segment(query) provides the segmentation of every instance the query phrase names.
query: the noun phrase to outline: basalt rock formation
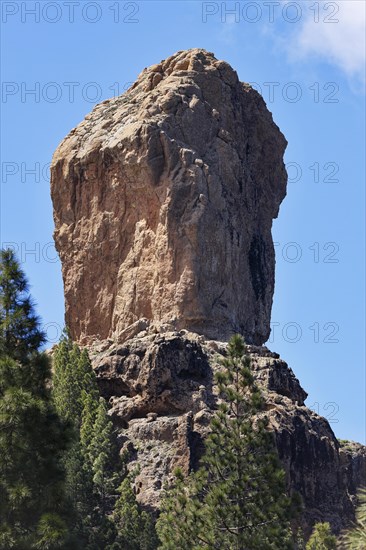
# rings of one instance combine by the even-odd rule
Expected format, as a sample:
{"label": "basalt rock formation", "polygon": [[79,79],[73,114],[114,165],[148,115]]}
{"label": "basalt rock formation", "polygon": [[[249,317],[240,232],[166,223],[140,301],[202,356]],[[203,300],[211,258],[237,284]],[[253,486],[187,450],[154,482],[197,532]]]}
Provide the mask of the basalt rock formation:
{"label": "basalt rock formation", "polygon": [[274,250],[271,233],[272,221],[286,192],[287,175],[283,161],[286,140],[274,122],[262,98],[253,88],[240,82],[235,71],[227,64],[204,50],[195,49],[181,52],[143,71],[135,83],[123,96],[102,102],[63,140],[54,155],[51,170],[51,186],[55,224],[55,243],[61,259],[64,282],[67,324],[74,339],[85,343],[107,338],[123,340],[130,325],[144,318],[175,329],[189,329],[212,338],[225,339],[236,331],[243,334],[247,342],[259,345],[268,340],[274,281]]}
{"label": "basalt rock formation", "polygon": [[286,191],[286,174],[283,158],[286,142],[260,95],[248,85],[240,83],[234,69],[204,50],[194,49],[179,53],[143,71],[125,95],[100,103],[63,141],[53,157],[51,180],[55,225],[55,242],[61,258],[65,292],[66,321],[74,340],[89,347],[101,392],[111,405],[110,413],[118,429],[121,449],[128,451],[131,466],[141,465],[136,489],[142,505],[157,510],[162,488],[178,464],[186,473],[197,466],[218,398],[213,375],[231,334],[239,331],[250,345],[254,373],[267,401],[266,410],[287,475],[288,486],[299,492],[304,500],[304,526],[307,533],[314,521],[329,521],[337,533],[354,515],[354,496],[360,484],[366,484],[366,448],[356,444],[340,445],[326,420],[304,406],[307,395],[286,363],[262,345],[268,338],[274,282],[274,254],[271,227]]}
{"label": "basalt rock formation", "polygon": [[[136,489],[140,503],[152,510],[158,509],[162,488],[172,480],[172,473],[177,466],[187,473],[197,466],[204,448],[203,442],[208,431],[211,418],[217,405],[218,394],[212,375],[220,367],[219,360],[225,355],[227,343],[211,340],[187,331],[157,333],[149,327],[122,344],[95,343],[90,350],[101,393],[111,404],[110,413],[118,429],[121,449],[128,452],[131,470],[139,465],[140,472],[136,480]],[[286,471],[288,488],[297,491],[303,499],[304,510],[302,525],[307,536],[317,521],[329,521],[337,533],[353,519],[355,496],[358,488],[366,483],[366,447],[350,442],[340,445],[327,420],[305,406],[307,395],[292,371],[280,357],[263,346],[248,346],[252,361],[253,373],[266,401],[265,413],[275,434],[280,458]]]}

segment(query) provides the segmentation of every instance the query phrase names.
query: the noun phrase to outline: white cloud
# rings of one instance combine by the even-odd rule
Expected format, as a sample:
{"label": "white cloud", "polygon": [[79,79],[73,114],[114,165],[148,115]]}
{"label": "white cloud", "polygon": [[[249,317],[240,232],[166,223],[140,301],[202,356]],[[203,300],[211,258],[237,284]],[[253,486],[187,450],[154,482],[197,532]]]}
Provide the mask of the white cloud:
{"label": "white cloud", "polygon": [[[365,65],[366,61],[365,52],[365,22],[366,4],[365,0],[346,0],[335,2],[329,2],[322,0],[319,4],[319,22],[315,22],[315,15],[313,11],[307,10],[300,31],[298,31],[289,45],[292,51],[291,57],[301,58],[312,57],[320,57],[340,68],[349,78],[365,81]],[[338,22],[326,22],[327,17],[334,21],[338,18]],[[338,5],[339,11],[334,13]]]}

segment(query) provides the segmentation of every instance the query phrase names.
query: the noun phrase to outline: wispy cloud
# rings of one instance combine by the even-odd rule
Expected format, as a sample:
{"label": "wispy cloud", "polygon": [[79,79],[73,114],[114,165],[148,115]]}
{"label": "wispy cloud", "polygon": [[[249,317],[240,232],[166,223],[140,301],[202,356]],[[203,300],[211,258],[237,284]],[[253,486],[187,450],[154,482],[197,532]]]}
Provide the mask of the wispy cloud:
{"label": "wispy cloud", "polygon": [[[319,58],[335,65],[351,79],[364,83],[365,79],[366,48],[365,39],[365,22],[366,4],[365,0],[350,0],[334,2],[329,2],[322,0],[319,4],[319,21],[316,20],[318,14],[309,10],[305,13],[301,28],[294,34],[287,47],[292,59]],[[330,8],[334,10],[334,15],[330,15]],[[335,14],[335,7],[339,8],[339,12]]]}

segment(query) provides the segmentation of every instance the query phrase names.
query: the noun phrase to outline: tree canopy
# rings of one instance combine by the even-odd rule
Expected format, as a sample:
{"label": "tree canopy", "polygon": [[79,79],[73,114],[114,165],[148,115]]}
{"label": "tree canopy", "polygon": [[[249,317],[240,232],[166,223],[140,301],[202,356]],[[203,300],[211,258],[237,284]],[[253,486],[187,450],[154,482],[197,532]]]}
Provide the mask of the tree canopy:
{"label": "tree canopy", "polygon": [[216,376],[220,399],[218,409],[211,422],[211,432],[207,438],[205,451],[199,470],[191,474],[187,480],[177,471],[175,486],[168,491],[157,526],[163,549],[185,548],[192,549],[285,550],[293,547],[290,525],[292,506],[285,488],[285,473],[280,466],[272,434],[268,430],[261,393],[255,384],[251,368],[251,361],[242,338],[237,335],[230,340],[226,357],[222,362],[222,367]]}
{"label": "tree canopy", "polygon": [[3,249],[0,254],[0,494],[0,547],[9,549],[64,548],[68,538],[68,515],[65,497],[65,476],[62,464],[62,457],[68,445],[69,439],[68,429],[57,414],[50,393],[50,369],[48,357],[38,351],[45,338],[28,293],[28,282],[12,251]]}

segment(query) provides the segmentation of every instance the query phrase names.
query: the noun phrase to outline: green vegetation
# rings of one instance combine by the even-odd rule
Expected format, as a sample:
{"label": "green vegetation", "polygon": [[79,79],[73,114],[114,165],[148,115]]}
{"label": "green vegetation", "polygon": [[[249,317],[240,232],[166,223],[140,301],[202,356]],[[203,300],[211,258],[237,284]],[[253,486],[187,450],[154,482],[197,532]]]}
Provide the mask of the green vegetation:
{"label": "green vegetation", "polygon": [[67,474],[67,491],[76,511],[72,533],[77,547],[91,550],[123,548],[125,550],[152,550],[157,547],[156,536],[150,515],[142,511],[137,503],[132,487],[131,477],[127,475],[125,463],[120,459],[113,427],[107,411],[105,400],[99,396],[95,375],[86,350],[81,351],[66,335],[57,347],[53,357],[54,371],[54,398],[60,416],[73,423],[73,444],[64,457],[65,467]]}
{"label": "green vegetation", "polygon": [[57,411],[63,419],[72,423],[73,433],[73,444],[64,457],[65,469],[67,473],[67,487],[68,495],[75,508],[75,518],[72,530],[76,546],[90,549],[105,548],[114,537],[114,528],[108,516],[108,500],[113,494],[118,483],[118,472],[123,472],[122,464],[120,464],[111,421],[107,414],[106,406],[103,399],[100,400],[95,376],[86,350],[82,351],[65,336],[55,350],[53,359],[54,371],[53,390]]}
{"label": "green vegetation", "polygon": [[222,401],[211,425],[211,432],[206,441],[206,450],[199,470],[184,480],[181,472],[177,471],[175,485],[167,493],[157,527],[162,549],[173,550],[177,548],[196,549],[200,548],[219,549],[283,550],[293,548],[292,535],[289,521],[292,514],[292,504],[285,491],[285,475],[279,464],[272,435],[267,429],[267,422],[264,414],[258,416],[257,422],[253,422],[254,415],[263,411],[263,401],[260,393],[254,382],[250,367],[250,359],[246,352],[243,340],[240,336],[233,336],[228,347],[228,356],[222,363],[223,368],[216,377]]}
{"label": "green vegetation", "polygon": [[310,538],[306,546],[306,550],[335,550],[337,543],[336,537],[332,533],[331,528],[329,523],[317,523],[314,527]]}
{"label": "green vegetation", "polygon": [[359,491],[358,496],[358,506],[356,510],[356,521],[352,528],[349,531],[345,532],[341,538],[341,548],[344,548],[346,550],[364,550],[366,547],[366,489],[364,488]]}
{"label": "green vegetation", "polygon": [[343,450],[349,451],[352,452],[353,450],[353,445],[352,447],[353,441],[342,439],[338,439],[338,441]]}
{"label": "green vegetation", "polygon": [[[254,381],[250,361],[243,339],[237,335],[229,342],[227,355],[215,377],[219,392],[218,408],[211,422],[211,430],[205,442],[205,452],[198,470],[186,477],[177,469],[173,486],[166,489],[156,531],[151,515],[139,506],[133,488],[133,474],[128,472],[125,459],[121,458],[116,436],[106,402],[99,394],[96,377],[86,350],[82,350],[65,334],[54,351],[52,378],[48,357],[39,350],[46,340],[29,294],[27,280],[12,252],[4,249],[0,254],[0,550],[156,550],[216,550],[333,550],[338,545],[328,523],[317,523],[306,546],[300,528],[295,536],[289,524],[299,510],[299,500],[286,494],[285,475],[280,465],[273,436],[268,427],[263,399]],[[366,489],[359,492],[359,504],[355,525],[341,536],[340,548],[356,550],[366,548]]]}
{"label": "green vegetation", "polygon": [[61,461],[69,440],[68,430],[57,414],[51,399],[49,387],[50,371],[48,358],[38,350],[46,337],[40,329],[39,320],[35,314],[25,276],[11,251],[5,250],[0,252],[0,494],[0,548],[26,550],[37,548],[67,548],[68,534],[68,521],[65,494],[65,477]]}
{"label": "green vegetation", "polygon": [[158,540],[152,520],[149,514],[141,510],[137,503],[132,488],[132,480],[128,476],[123,481],[119,488],[120,495],[117,501],[114,509],[113,518],[117,531],[116,546],[116,550],[122,548],[126,550],[153,550],[158,547]]}
{"label": "green vegetation", "polygon": [[8,250],[1,252],[0,261],[0,533],[0,549],[33,550],[70,550],[74,549],[109,550],[123,548],[127,550],[154,550],[158,545],[151,516],[140,509],[133,491],[131,476],[127,476],[126,464],[120,459],[112,424],[104,399],[100,398],[94,373],[86,350],[81,351],[66,334],[55,350],[53,360],[54,374],[52,380],[48,357],[38,351],[45,339],[29,295],[26,278],[12,252]]}

